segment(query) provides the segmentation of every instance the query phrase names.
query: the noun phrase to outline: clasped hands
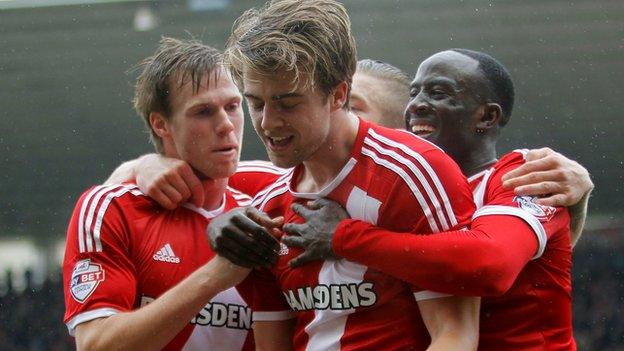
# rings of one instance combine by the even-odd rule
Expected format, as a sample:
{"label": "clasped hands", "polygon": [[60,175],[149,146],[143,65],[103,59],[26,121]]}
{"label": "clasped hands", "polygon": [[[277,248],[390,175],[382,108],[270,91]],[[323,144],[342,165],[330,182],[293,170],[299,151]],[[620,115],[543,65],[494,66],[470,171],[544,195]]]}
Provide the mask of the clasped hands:
{"label": "clasped hands", "polygon": [[332,246],[332,239],[339,222],[349,217],[345,209],[336,202],[326,199],[317,199],[306,204],[294,203],[290,208],[303,219],[303,223],[284,223],[284,217],[271,218],[266,214],[252,207],[234,209],[212,220],[207,229],[207,233],[212,248],[220,255],[228,259],[233,263],[243,267],[254,268],[262,267],[269,268],[277,262],[280,249],[280,242],[289,247],[295,247],[303,249],[302,253],[288,262],[293,267],[298,267],[315,260],[327,260],[336,259]]}

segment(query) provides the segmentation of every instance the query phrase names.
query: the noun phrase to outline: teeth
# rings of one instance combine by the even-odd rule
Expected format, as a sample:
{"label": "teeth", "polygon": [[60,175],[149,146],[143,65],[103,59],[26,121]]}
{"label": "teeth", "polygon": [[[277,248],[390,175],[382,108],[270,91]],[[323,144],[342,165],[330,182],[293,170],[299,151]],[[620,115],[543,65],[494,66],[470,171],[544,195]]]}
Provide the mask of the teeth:
{"label": "teeth", "polygon": [[289,138],[287,137],[271,137],[272,140],[276,142],[280,142],[285,140]]}
{"label": "teeth", "polygon": [[435,128],[431,126],[427,125],[414,125],[412,126],[411,127],[411,131],[414,133],[427,133],[435,131]]}

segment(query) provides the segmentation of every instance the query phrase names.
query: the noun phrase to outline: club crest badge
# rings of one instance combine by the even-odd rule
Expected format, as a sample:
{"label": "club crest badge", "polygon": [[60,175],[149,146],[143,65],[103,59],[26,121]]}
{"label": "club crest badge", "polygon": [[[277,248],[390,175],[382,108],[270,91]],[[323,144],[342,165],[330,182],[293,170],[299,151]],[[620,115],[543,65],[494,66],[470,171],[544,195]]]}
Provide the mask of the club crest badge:
{"label": "club crest badge", "polygon": [[105,273],[100,264],[92,263],[90,259],[86,259],[77,262],[73,270],[70,283],[70,290],[73,298],[80,303],[83,303],[95,290],[101,281],[105,280]]}
{"label": "club crest badge", "polygon": [[551,220],[557,210],[553,207],[540,205],[534,202],[537,197],[527,196],[515,196],[514,201],[518,203],[519,207],[535,217],[541,222],[545,222]]}

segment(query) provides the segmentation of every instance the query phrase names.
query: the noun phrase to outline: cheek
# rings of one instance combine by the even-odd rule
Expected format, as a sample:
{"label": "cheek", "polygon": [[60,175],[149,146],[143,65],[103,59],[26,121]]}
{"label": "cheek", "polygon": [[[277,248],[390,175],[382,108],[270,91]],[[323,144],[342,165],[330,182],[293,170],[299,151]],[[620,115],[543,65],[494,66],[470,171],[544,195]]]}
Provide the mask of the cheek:
{"label": "cheek", "polygon": [[244,129],[244,124],[245,122],[244,117],[242,114],[239,116],[235,116],[232,120],[232,122],[234,126],[235,133],[239,142],[242,140],[242,137]]}
{"label": "cheek", "polygon": [[260,114],[258,113],[250,113],[250,119],[253,126],[257,133],[258,132],[261,130],[261,125],[262,119]]}

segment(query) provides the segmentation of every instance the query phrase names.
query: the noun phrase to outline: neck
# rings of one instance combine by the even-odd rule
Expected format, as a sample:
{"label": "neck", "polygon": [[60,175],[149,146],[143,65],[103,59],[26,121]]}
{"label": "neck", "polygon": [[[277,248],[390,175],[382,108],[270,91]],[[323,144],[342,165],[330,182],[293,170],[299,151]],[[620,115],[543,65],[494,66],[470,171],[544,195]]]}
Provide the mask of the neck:
{"label": "neck", "polygon": [[204,190],[204,202],[202,208],[209,211],[217,209],[222,203],[225,190],[227,186],[228,180],[226,177],[221,179],[208,179],[202,180],[202,186]]}
{"label": "neck", "polygon": [[302,192],[319,192],[335,178],[348,161],[357,137],[359,122],[356,116],[344,109],[340,109],[333,114],[332,119],[332,124],[330,128],[330,133],[325,143],[307,160],[303,162],[303,170],[297,183],[297,191]]}
{"label": "neck", "polygon": [[496,148],[494,143],[488,143],[484,142],[466,149],[467,153],[458,157],[453,157],[460,167],[463,173],[467,178],[491,167],[497,160]]}

